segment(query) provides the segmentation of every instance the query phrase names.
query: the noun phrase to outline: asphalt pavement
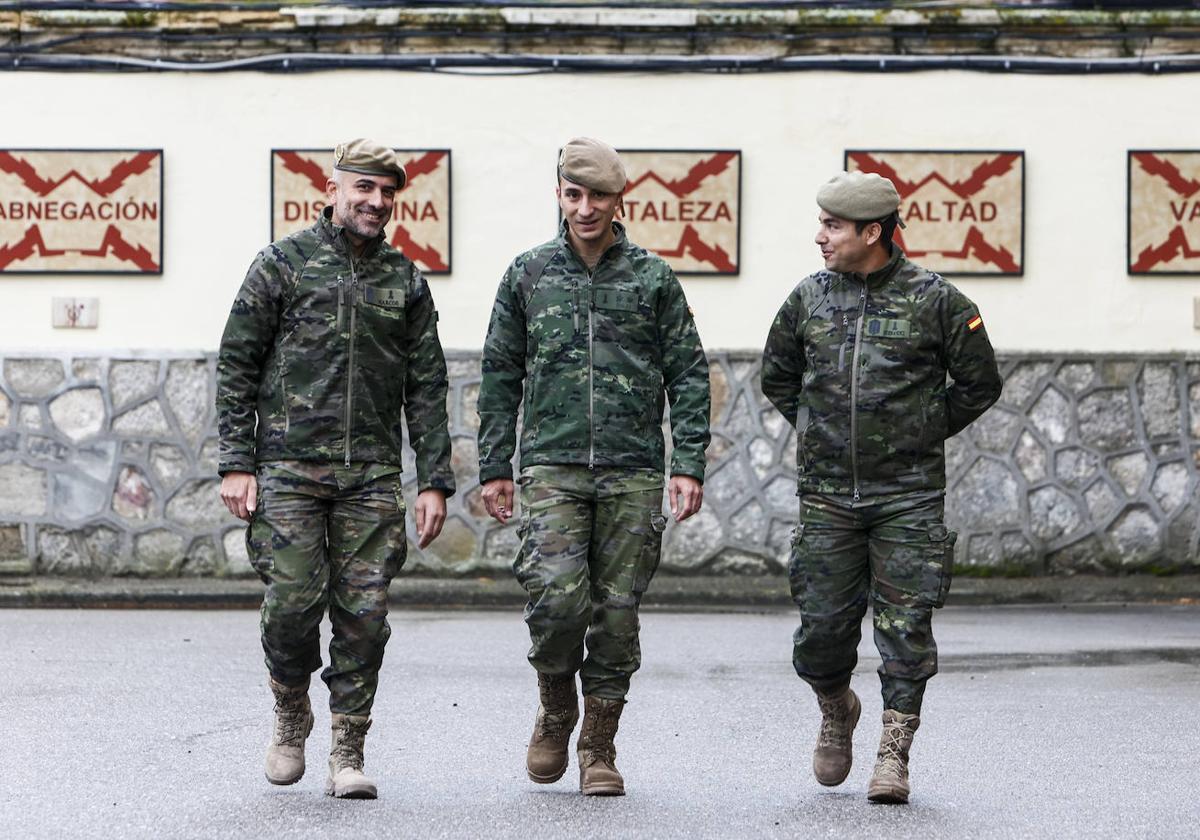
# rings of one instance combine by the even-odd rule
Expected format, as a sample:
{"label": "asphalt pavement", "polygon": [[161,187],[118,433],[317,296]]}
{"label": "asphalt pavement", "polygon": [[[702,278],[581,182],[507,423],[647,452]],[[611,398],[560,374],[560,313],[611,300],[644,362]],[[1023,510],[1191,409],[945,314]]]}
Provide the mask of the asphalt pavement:
{"label": "asphalt pavement", "polygon": [[273,787],[263,779],[262,760],[272,715],[253,611],[0,610],[3,668],[0,684],[0,836],[18,838],[446,837],[450,838],[813,837],[1029,838],[1193,836],[1199,821],[1200,606],[968,607],[942,610],[936,620],[943,670],[930,684],[912,755],[913,800],[907,807],[872,805],[864,798],[882,712],[868,625],[854,682],[864,702],[853,771],[842,787],[823,789],[811,777],[810,756],[818,719],[815,701],[790,668],[791,612],[643,613],[643,669],[636,677],[617,741],[627,797],[589,800],[578,795],[576,765],[554,786],[534,786],[523,774],[524,751],[536,706],[535,676],[523,659],[528,642],[519,612],[397,611],[367,747],[367,768],[381,789],[378,801],[335,801],[323,795],[329,726],[325,687],[316,679],[312,691],[318,724],[308,745],[308,774],[294,787]]}

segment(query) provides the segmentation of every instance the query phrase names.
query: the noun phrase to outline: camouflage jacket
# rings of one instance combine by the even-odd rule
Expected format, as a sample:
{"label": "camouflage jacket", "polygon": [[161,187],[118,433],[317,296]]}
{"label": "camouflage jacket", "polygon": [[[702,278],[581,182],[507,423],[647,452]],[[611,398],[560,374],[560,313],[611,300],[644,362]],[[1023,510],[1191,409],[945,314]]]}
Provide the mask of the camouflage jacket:
{"label": "camouflage jacket", "polygon": [[479,441],[480,481],[511,477],[518,407],[522,405],[524,418],[520,444],[521,465],[570,464],[663,468],[665,452],[662,424],[665,395],[669,402],[673,444],[670,472],[703,480],[709,439],[709,386],[707,361],[682,289],[671,268],[659,257],[627,241],[622,225],[616,224],[617,238],[590,273],[569,245],[564,222],[559,237],[515,258],[500,283],[483,351]]}
{"label": "camouflage jacket", "polygon": [[895,245],[891,259],[883,268],[867,276],[821,271],[803,280],[787,299],[773,322],[764,351],[761,379],[763,393],[796,428],[799,490],[853,496],[945,488],[944,442],[984,413],[1000,397],[1002,382],[987,334],[975,305],[949,282],[907,260]]}
{"label": "camouflage jacket", "polygon": [[380,236],[355,259],[341,228],[332,223],[328,209],[313,226],[274,243],[259,253],[240,288],[225,328],[217,363],[217,414],[220,443],[219,473],[254,470],[256,462],[286,459],[401,464],[402,409],[415,454],[419,488],[454,492],[446,411],[447,372],[436,327],[437,313],[426,281],[418,269]]}

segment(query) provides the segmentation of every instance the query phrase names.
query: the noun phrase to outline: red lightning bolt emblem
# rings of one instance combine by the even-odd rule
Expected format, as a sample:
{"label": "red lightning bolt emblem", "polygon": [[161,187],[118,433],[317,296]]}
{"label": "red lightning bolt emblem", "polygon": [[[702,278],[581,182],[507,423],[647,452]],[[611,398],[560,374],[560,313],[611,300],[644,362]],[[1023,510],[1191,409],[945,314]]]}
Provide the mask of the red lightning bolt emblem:
{"label": "red lightning bolt emblem", "polygon": [[[1178,259],[1194,259],[1200,257],[1200,250],[1192,248],[1183,225],[1175,225],[1170,230],[1165,240],[1156,245],[1149,245],[1140,252],[1130,266],[1130,271],[1136,273],[1148,273],[1156,266]],[[1200,192],[1200,181],[1186,177],[1174,163],[1147,152],[1141,152],[1130,155],[1145,172],[1160,179],[1181,198],[1188,199]]]}
{"label": "red lightning bolt emblem", "polygon": [[[15,176],[28,191],[39,198],[47,198],[69,181],[77,181],[97,197],[109,198],[131,179],[152,169],[162,153],[155,151],[140,151],[118,161],[102,178],[88,178],[73,167],[59,178],[44,177],[30,161],[9,151],[0,151],[0,172]],[[100,243],[94,248],[59,248],[49,245],[39,224],[31,224],[17,241],[0,245],[0,271],[35,256],[50,258],[76,254],[87,257],[112,257],[135,266],[142,272],[157,272],[161,267],[148,248],[128,242],[119,226],[110,223],[106,226]]]}

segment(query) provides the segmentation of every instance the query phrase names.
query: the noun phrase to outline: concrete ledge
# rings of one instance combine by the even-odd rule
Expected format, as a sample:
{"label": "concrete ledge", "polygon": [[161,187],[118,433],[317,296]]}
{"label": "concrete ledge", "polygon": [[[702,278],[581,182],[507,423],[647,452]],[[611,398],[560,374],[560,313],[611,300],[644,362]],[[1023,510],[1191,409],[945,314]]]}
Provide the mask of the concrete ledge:
{"label": "concrete ledge", "polygon": [[[264,587],[256,580],[171,579],[163,580],[109,578],[92,581],[39,576],[0,579],[0,608],[76,608],[207,609],[258,608]],[[958,578],[948,601],[950,605],[1154,603],[1200,603],[1200,575],[1107,577],[1077,576],[1056,578]],[[785,579],[777,577],[707,577],[691,578],[663,576],[656,579],[644,602],[651,609],[792,609]],[[517,582],[509,578],[440,579],[421,577],[401,577],[392,584],[389,601],[396,607],[440,609],[519,609],[526,601]]]}

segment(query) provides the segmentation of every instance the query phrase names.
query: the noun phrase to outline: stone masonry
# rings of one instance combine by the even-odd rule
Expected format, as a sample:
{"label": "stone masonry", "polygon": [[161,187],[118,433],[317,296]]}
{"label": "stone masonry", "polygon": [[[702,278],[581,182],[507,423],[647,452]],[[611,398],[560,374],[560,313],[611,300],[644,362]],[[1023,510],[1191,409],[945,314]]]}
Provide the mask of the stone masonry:
{"label": "stone masonry", "polygon": [[[1200,562],[1200,360],[1178,356],[1080,356],[1020,355],[1001,359],[1006,383],[1001,403],[948,445],[948,520],[959,533],[958,572],[980,575],[1052,575],[1195,572]],[[226,512],[219,499],[213,410],[214,356],[138,356],[0,356],[0,572],[93,577],[116,575],[146,577],[250,575],[241,523]],[[666,532],[662,571],[678,575],[782,575],[796,515],[794,431],[760,394],[756,352],[711,353],[714,421],[704,508],[693,520]],[[449,412],[458,490],[443,535],[424,553],[411,544],[407,573],[449,577],[506,573],[517,545],[515,527],[501,527],[484,516],[476,474],[477,401],[480,377],[478,353],[451,353]],[[411,506],[415,482],[410,470],[405,484]]]}

